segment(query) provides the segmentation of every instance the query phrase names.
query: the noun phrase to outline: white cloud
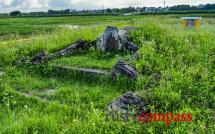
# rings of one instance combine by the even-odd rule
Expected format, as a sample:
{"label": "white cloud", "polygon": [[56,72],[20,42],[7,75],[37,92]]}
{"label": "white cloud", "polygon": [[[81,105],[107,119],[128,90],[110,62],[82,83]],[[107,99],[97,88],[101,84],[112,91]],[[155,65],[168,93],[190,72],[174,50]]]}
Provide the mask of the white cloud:
{"label": "white cloud", "polygon": [[48,7],[48,0],[0,0],[1,7],[4,8],[41,8]]}
{"label": "white cloud", "polygon": [[104,6],[108,8],[118,7],[122,7],[135,6],[135,7],[140,6],[144,6],[144,1],[142,0],[116,0],[118,1],[114,0],[100,0],[95,4],[101,7],[102,6]]}
{"label": "white cloud", "polygon": [[[0,0],[0,12],[10,11],[12,10],[31,11],[36,11],[52,9],[63,9],[67,8],[76,9],[96,9],[101,8],[104,6],[106,8],[113,8],[120,7],[118,8],[132,6],[137,7],[150,6],[154,6],[158,7],[159,6],[163,6],[163,2],[164,0],[90,0],[92,1],[86,0]],[[210,3],[215,3],[215,1],[213,0],[201,0],[195,1],[197,0],[165,0],[166,1],[166,5],[169,6],[180,4],[187,4],[194,5]]]}
{"label": "white cloud", "polygon": [[0,0],[0,5],[2,6],[6,6],[11,4],[13,0]]}
{"label": "white cloud", "polygon": [[18,5],[21,9],[22,7],[25,8],[44,8],[48,7],[47,1],[37,0],[23,0],[23,2],[19,5]]}

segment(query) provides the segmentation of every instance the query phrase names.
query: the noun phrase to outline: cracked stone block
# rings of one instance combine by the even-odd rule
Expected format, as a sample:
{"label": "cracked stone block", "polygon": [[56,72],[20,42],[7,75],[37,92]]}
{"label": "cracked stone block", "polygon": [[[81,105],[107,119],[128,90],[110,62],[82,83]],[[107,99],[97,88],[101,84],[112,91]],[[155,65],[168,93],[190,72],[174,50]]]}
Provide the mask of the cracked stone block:
{"label": "cracked stone block", "polygon": [[122,44],[120,42],[118,32],[119,32],[118,28],[114,27],[112,27],[108,26],[105,30],[105,31],[101,36],[97,38],[96,42],[97,48],[103,52],[112,51],[119,49],[121,49]]}
{"label": "cracked stone block", "polygon": [[136,70],[132,67],[128,65],[125,61],[119,60],[114,66],[112,70],[112,77],[115,78],[120,75],[124,75],[129,77],[134,80],[136,80],[138,76],[138,74]]}
{"label": "cracked stone block", "polygon": [[133,43],[128,41],[128,39],[130,31],[134,29],[133,27],[126,27],[123,29],[119,29],[115,27],[112,27],[108,26],[103,34],[98,38],[97,38],[96,42],[97,48],[103,52],[108,52],[116,50],[126,50],[130,52],[134,53],[138,51],[138,46],[134,44]]}
{"label": "cracked stone block", "polygon": [[107,106],[108,111],[115,112],[128,113],[132,113],[134,112],[139,114],[145,112],[149,111],[148,110],[147,106],[145,104],[139,96],[138,96],[134,93],[130,91],[128,92],[127,92],[119,97]]}

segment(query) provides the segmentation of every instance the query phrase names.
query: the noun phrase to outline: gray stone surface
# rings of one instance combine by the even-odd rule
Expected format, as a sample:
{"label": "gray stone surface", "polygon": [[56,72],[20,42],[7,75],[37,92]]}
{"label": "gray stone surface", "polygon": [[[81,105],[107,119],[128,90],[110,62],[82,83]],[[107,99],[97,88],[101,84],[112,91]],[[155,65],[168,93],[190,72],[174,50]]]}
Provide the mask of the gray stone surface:
{"label": "gray stone surface", "polygon": [[86,68],[75,67],[63,66],[64,67],[60,66],[54,66],[52,67],[59,68],[62,70],[66,69],[67,70],[78,71],[79,72],[91,74],[100,75],[108,75],[109,73],[109,71],[107,70],[100,70],[102,69],[98,70],[100,69]]}
{"label": "gray stone surface", "polygon": [[105,30],[105,32],[99,37],[98,37],[96,42],[97,48],[103,52],[112,51],[119,49],[121,49],[122,44],[120,42],[118,32],[119,32],[118,28],[114,27],[112,27],[108,26]]}
{"label": "gray stone surface", "polygon": [[85,50],[89,48],[91,44],[87,44],[85,41],[81,40],[61,50],[51,54],[50,55],[46,54],[44,50],[43,50],[34,57],[32,59],[30,62],[30,63],[35,64],[36,64],[46,61],[52,60],[58,58],[62,56],[65,56],[74,52],[81,49],[81,50]]}
{"label": "gray stone surface", "polygon": [[131,113],[133,112],[138,113],[147,112],[148,110],[147,106],[145,104],[141,99],[140,97],[133,93],[134,92],[128,91],[130,92],[126,92],[126,93],[119,97],[107,106],[108,111],[113,112]]}
{"label": "gray stone surface", "polygon": [[54,53],[49,56],[49,59],[57,58],[63,56],[73,53],[75,51],[79,50],[80,49],[84,50],[88,49],[89,45],[89,43],[88,45],[85,41],[81,40],[77,42],[71,45],[70,45],[67,47],[61,50]]}
{"label": "gray stone surface", "polygon": [[96,42],[97,48],[103,52],[107,52],[117,50],[126,50],[134,53],[137,52],[138,48],[138,46],[133,44],[133,43],[128,41],[128,38],[130,31],[134,29],[133,27],[126,27],[123,29],[119,29],[115,27],[112,27],[108,26],[104,32],[100,37],[98,37]]}
{"label": "gray stone surface", "polygon": [[128,40],[129,35],[131,30],[134,30],[134,28],[130,26],[126,27],[122,29],[120,29],[118,34],[120,39],[123,44],[127,42]]}
{"label": "gray stone surface", "polygon": [[113,78],[115,78],[120,75],[124,75],[129,77],[134,80],[137,79],[138,75],[138,74],[134,68],[128,65],[125,61],[119,60],[116,64],[116,66],[115,64],[112,70],[112,73],[111,74]]}
{"label": "gray stone surface", "polygon": [[125,47],[123,48],[131,53],[136,53],[138,51],[139,47],[131,42],[127,41],[126,41],[123,46]]}
{"label": "gray stone surface", "polygon": [[30,62],[30,63],[35,64],[37,64],[41,62],[46,60],[47,59],[47,55],[43,49],[40,53],[39,53],[34,57],[32,59]]}

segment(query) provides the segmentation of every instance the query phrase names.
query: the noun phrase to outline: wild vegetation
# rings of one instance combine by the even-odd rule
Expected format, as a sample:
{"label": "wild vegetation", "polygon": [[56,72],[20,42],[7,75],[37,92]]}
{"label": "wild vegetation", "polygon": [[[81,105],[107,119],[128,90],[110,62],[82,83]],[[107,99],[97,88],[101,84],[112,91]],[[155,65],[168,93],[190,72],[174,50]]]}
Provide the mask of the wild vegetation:
{"label": "wild vegetation", "polygon": [[[215,19],[211,18],[204,19],[198,31],[185,29],[181,28],[181,20],[176,16],[131,16],[127,17],[111,16],[95,17],[67,17],[45,18],[14,18],[0,19],[1,42],[0,47],[0,132],[5,134],[12,133],[103,133],[210,133],[214,133],[215,127],[215,39],[214,31]],[[24,65],[20,66],[13,65],[13,62],[22,55],[29,59],[42,50],[51,53],[61,49],[80,39],[91,41],[95,40],[104,30],[107,25],[116,26],[120,28],[127,26],[133,26],[138,28],[130,35],[130,40],[139,45],[139,59],[134,61],[129,53],[102,53],[97,51],[81,52],[49,62],[45,67]],[[177,123],[171,122],[169,128],[163,123],[154,123],[154,122],[142,124],[134,121],[125,122],[121,121],[107,121],[105,116],[106,106],[117,97],[127,91],[133,91],[140,96],[149,108],[151,113],[192,113],[192,122],[188,123],[179,122]],[[120,78],[115,82],[105,77],[89,76],[82,74],[57,70],[49,67],[54,64],[65,66],[87,67],[109,69],[119,59],[124,59],[135,67],[138,71],[139,75],[138,80],[134,82],[130,82],[125,78]],[[81,25],[79,29],[71,29],[59,26],[64,24],[77,25]],[[153,76],[156,74],[159,75],[159,79]],[[8,29],[11,25],[15,26]],[[28,40],[19,40],[25,38]]]}

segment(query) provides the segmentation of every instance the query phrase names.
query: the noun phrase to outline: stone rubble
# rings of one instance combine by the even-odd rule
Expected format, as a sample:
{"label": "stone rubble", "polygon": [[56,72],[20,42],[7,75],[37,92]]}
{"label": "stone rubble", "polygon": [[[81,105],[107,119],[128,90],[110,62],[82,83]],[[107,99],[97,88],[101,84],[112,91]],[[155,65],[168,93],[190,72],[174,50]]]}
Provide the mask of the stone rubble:
{"label": "stone rubble", "polygon": [[145,113],[148,112],[148,108],[147,107],[140,97],[133,93],[134,92],[128,91],[130,92],[127,92],[121,96],[119,97],[107,106],[108,111],[111,112],[115,112],[130,113],[134,112],[139,114],[145,112]]}
{"label": "stone rubble", "polygon": [[120,75],[124,75],[129,77],[134,80],[136,80],[138,76],[138,74],[136,70],[132,67],[128,65],[125,61],[119,60],[116,64],[116,66],[115,64],[112,70],[112,73],[111,74],[113,78],[115,78]]}

